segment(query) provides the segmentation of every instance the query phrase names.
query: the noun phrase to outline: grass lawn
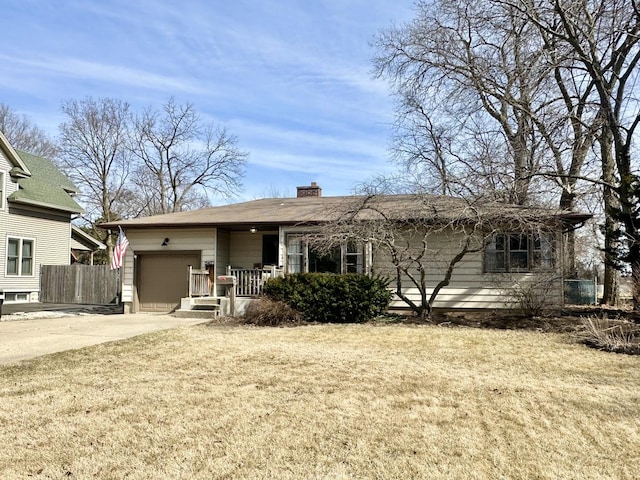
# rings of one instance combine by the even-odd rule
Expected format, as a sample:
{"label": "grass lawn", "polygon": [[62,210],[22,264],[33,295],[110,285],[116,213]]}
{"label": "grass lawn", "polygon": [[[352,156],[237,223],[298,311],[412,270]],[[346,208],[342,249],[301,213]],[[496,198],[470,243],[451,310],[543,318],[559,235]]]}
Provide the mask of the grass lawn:
{"label": "grass lawn", "polygon": [[11,367],[0,367],[0,479],[48,478],[153,479],[227,478],[322,479],[373,478],[381,479],[440,478],[481,479],[516,478],[634,479],[640,477],[640,357],[603,353],[569,341],[566,336],[546,333],[400,325],[327,325],[292,328],[260,328],[229,326],[199,326],[141,336],[134,339],[52,355]]}

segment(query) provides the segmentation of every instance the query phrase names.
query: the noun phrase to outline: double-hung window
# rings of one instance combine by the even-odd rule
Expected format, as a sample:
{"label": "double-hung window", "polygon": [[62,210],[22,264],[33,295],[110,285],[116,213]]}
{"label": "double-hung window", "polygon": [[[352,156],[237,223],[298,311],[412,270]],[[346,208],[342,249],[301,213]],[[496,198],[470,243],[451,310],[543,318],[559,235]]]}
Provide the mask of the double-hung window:
{"label": "double-hung window", "polygon": [[485,272],[527,272],[538,269],[549,269],[553,267],[553,237],[549,234],[536,233],[532,234],[520,233],[504,233],[494,235],[485,250]]}
{"label": "double-hung window", "polygon": [[305,252],[306,246],[303,241],[303,237],[299,235],[289,235],[287,239],[287,273],[300,273],[305,271]]}
{"label": "double-hung window", "polygon": [[344,259],[344,269],[345,273],[364,273],[364,255],[363,246],[354,242],[349,242],[344,248],[345,252]]}
{"label": "double-hung window", "polygon": [[9,237],[7,240],[7,252],[6,275],[19,276],[32,276],[34,272],[34,240],[14,237]]}

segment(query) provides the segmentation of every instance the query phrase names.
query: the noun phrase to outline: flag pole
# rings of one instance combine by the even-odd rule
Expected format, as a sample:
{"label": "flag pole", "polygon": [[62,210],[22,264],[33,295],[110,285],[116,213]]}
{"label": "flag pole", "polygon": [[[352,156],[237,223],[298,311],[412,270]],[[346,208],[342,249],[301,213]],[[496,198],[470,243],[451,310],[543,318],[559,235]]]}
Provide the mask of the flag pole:
{"label": "flag pole", "polygon": [[116,306],[119,306],[121,302],[121,270],[120,266],[117,270],[117,279],[116,300]]}

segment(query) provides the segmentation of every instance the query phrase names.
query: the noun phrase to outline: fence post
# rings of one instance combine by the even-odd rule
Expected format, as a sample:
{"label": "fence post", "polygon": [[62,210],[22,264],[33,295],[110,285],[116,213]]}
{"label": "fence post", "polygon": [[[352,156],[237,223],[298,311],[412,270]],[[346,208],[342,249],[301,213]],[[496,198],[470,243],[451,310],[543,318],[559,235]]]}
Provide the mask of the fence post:
{"label": "fence post", "polygon": [[72,265],[73,270],[75,270],[74,274],[75,280],[75,284],[74,301],[78,303],[81,301],[82,293],[82,273],[79,267],[76,264]]}

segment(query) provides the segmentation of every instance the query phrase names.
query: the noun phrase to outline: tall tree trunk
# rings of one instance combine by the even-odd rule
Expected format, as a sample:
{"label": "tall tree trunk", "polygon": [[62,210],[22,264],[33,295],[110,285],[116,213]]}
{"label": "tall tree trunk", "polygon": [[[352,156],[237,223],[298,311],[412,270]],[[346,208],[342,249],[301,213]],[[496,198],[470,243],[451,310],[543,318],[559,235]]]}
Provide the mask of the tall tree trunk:
{"label": "tall tree trunk", "polygon": [[[573,229],[566,232],[564,239],[565,243],[564,248],[564,274],[565,278],[577,278],[576,256],[575,245],[576,241],[575,232]],[[560,210],[573,210],[574,204],[575,196],[566,185],[563,188],[559,204]]]}
{"label": "tall tree trunk", "polygon": [[[613,212],[618,208],[618,200],[615,192],[609,186],[604,186],[603,191],[604,209],[605,213],[604,236],[604,250],[605,254],[604,269],[604,291],[601,303],[605,305],[616,305],[618,300],[618,279],[619,273],[616,267],[616,253],[619,248],[618,227],[618,223],[614,218]],[[613,155],[613,140],[611,132],[608,128],[603,128],[598,140],[600,144],[602,167],[602,178],[605,183],[611,185],[615,184],[615,161]]]}

